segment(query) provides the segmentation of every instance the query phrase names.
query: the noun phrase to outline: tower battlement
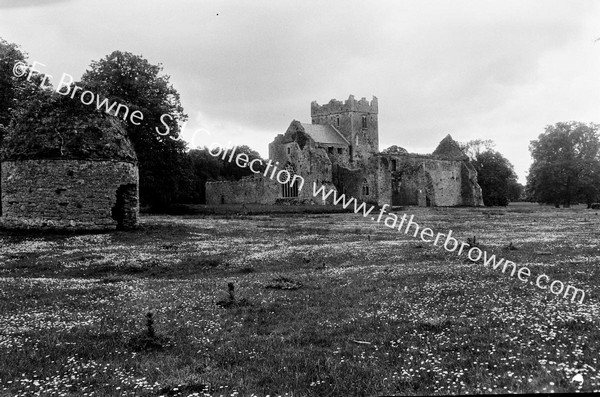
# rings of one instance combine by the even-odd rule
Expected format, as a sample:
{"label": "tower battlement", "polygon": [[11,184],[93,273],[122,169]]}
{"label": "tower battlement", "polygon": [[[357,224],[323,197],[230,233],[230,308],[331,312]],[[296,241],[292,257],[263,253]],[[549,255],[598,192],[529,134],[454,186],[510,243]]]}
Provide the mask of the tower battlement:
{"label": "tower battlement", "polygon": [[357,101],[352,94],[346,101],[339,101],[335,99],[330,100],[329,103],[323,105],[319,105],[316,100],[311,102],[311,117],[320,116],[350,112],[357,112],[373,114],[378,114],[378,104],[377,97],[373,96],[373,100],[369,101],[364,97]]}

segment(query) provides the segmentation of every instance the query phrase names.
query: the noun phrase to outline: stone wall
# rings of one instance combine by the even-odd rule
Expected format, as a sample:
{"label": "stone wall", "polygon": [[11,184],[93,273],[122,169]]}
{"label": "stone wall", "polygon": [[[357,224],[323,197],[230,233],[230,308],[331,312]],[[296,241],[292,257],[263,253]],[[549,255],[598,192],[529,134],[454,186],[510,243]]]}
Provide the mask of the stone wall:
{"label": "stone wall", "polygon": [[212,205],[225,204],[242,204],[246,203],[263,204],[273,204],[280,196],[281,185],[274,180],[269,179],[259,174],[255,174],[237,181],[215,181],[206,183],[206,204]]}
{"label": "stone wall", "polygon": [[[328,104],[320,105],[314,100],[311,104],[311,119],[313,124],[334,125],[350,143],[352,154],[348,157],[354,162],[353,167],[366,167],[371,156],[377,153],[379,149],[378,134],[378,101],[375,96],[370,102],[364,98],[357,101],[352,94],[348,99],[343,102],[332,99]],[[362,120],[363,116],[367,116],[367,127],[363,129]]]}
{"label": "stone wall", "polygon": [[[343,146],[330,144],[325,147],[318,144],[309,136],[303,132],[302,126],[297,122],[293,122],[288,129],[285,134],[278,135],[273,142],[269,144],[269,158],[279,163],[278,168],[285,168],[285,164],[292,164],[295,168],[295,172],[304,179],[304,186],[298,193],[298,199],[309,201],[313,199],[313,186],[314,182],[319,188],[322,184],[332,187],[332,160],[343,162],[342,155],[337,155],[337,148]],[[328,146],[334,147],[333,154],[328,154]]]}
{"label": "stone wall", "polygon": [[378,114],[378,100],[375,96],[370,102],[365,97],[357,101],[353,95],[349,95],[349,98],[344,102],[333,99],[328,103],[323,105],[319,105],[316,100],[311,102],[311,117],[328,116],[332,114],[338,114],[346,112],[352,112],[371,113]]}
{"label": "stone wall", "polygon": [[362,169],[352,169],[335,165],[333,171],[333,181],[338,191],[346,195],[346,197],[355,197],[359,202],[362,201],[372,204],[378,204],[377,173],[375,172],[369,172],[370,168],[368,170]]}
{"label": "stone wall", "polygon": [[210,205],[227,204],[242,204],[246,203],[261,204],[287,203],[294,204],[302,203],[309,204],[326,204],[323,200],[313,196],[313,182],[319,187],[323,184],[330,188],[334,188],[331,181],[332,163],[330,156],[336,156],[339,145],[332,145],[334,149],[334,155],[328,154],[328,147],[322,147],[305,133],[300,123],[296,121],[291,123],[286,133],[277,135],[274,141],[269,144],[269,158],[279,171],[292,165],[296,175],[302,178],[303,184],[299,178],[295,179],[298,190],[298,197],[283,197],[283,185],[276,180],[276,176],[271,179],[273,167],[269,169],[266,176],[262,174],[255,174],[237,181],[214,181],[206,183],[206,203]]}
{"label": "stone wall", "polygon": [[471,206],[483,206],[484,204],[481,187],[479,185],[477,181],[477,172],[474,167],[470,162],[463,162],[461,168],[462,198],[462,205]]}
{"label": "stone wall", "polygon": [[[480,188],[476,183],[476,174],[468,162],[460,160],[444,160],[427,156],[411,155],[380,155],[379,180],[379,204],[388,203],[396,205],[442,206],[483,205]],[[393,160],[396,166],[394,171]]]}
{"label": "stone wall", "polygon": [[1,164],[2,204],[2,215],[0,222],[3,227],[20,228],[43,228],[56,229],[99,230],[120,228],[127,229],[137,225],[139,210],[138,194],[139,178],[137,165],[128,162],[89,160],[24,160],[20,161],[6,161]]}

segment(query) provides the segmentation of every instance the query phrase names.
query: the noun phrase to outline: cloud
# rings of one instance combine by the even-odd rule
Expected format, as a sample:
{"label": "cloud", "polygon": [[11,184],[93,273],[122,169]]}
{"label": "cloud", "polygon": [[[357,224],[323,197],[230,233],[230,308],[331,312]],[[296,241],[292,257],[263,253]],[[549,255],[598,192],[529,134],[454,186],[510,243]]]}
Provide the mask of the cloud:
{"label": "cloud", "polygon": [[[596,42],[599,5],[591,1],[533,0],[488,0],[351,2],[336,0],[324,2],[311,0],[278,2],[259,0],[243,2],[229,0],[207,1],[182,0],[174,3],[152,0],[122,2],[107,0],[101,3],[64,1],[42,9],[12,9],[0,15],[1,34],[30,53],[30,58],[46,63],[51,74],[60,76],[63,71],[79,77],[93,60],[98,60],[116,49],[144,55],[152,63],[161,63],[179,93],[190,120],[188,128],[211,130],[223,140],[240,140],[266,155],[267,144],[294,119],[310,123],[310,101],[324,103],[333,98],[345,99],[350,95],[379,98],[380,150],[394,143],[416,152],[432,152],[446,133],[461,141],[478,138],[493,139],[501,152],[513,162],[522,179],[529,164],[528,143],[543,131],[544,127],[561,119],[590,121],[599,105],[600,46]],[[22,3],[17,4],[51,4],[43,1]],[[48,23],[65,19],[67,24]]]}
{"label": "cloud", "polygon": [[74,0],[0,0],[0,9],[5,8],[27,8],[45,6],[51,6],[58,3],[70,2]]}

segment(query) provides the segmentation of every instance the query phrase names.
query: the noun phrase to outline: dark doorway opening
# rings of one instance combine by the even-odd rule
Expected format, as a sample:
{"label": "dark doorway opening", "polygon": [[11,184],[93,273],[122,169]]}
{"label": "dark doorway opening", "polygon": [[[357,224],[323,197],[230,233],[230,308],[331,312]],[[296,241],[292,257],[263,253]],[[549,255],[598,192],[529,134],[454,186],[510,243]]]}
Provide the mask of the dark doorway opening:
{"label": "dark doorway opening", "polygon": [[392,180],[392,206],[399,206],[403,205],[403,204],[400,191],[401,189],[401,181],[399,180],[394,180],[396,179]]}
{"label": "dark doorway opening", "polygon": [[112,209],[112,218],[117,221],[117,230],[127,230],[135,228],[138,222],[138,199],[137,184],[125,184],[127,185],[122,185],[117,189],[116,196],[117,200],[115,205]]}
{"label": "dark doorway opening", "polygon": [[0,161],[0,216],[2,216],[2,166]]}
{"label": "dark doorway opening", "polygon": [[399,179],[392,179],[392,206],[397,206],[418,205],[419,189],[414,189],[414,185],[409,183],[404,183]]}

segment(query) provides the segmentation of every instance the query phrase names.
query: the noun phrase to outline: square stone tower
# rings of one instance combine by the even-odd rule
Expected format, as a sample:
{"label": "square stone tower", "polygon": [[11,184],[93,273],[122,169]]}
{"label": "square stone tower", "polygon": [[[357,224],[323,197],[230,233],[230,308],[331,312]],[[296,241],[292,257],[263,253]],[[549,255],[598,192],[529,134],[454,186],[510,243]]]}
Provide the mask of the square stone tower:
{"label": "square stone tower", "polygon": [[352,94],[345,102],[332,99],[328,104],[320,105],[314,100],[311,104],[311,118],[313,124],[330,125],[334,127],[350,142],[349,159],[354,168],[366,166],[371,156],[375,155],[379,152],[378,141],[378,102],[376,96],[369,102],[365,97],[357,101]]}

